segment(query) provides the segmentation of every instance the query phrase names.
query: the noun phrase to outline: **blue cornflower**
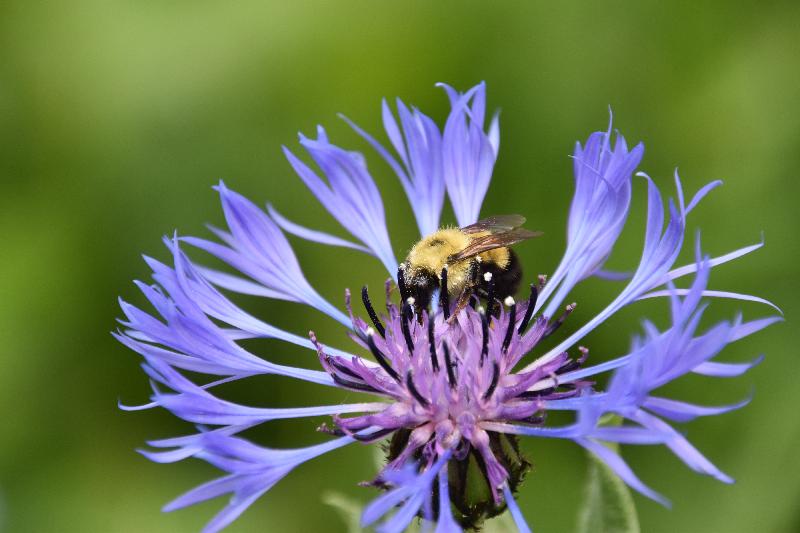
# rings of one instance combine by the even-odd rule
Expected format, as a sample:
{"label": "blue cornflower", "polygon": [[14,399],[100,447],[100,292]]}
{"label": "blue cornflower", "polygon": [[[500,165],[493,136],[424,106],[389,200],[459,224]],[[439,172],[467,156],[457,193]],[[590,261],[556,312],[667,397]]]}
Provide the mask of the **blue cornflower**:
{"label": "blue cornflower", "polygon": [[[637,491],[666,505],[667,501],[637,477],[617,452],[602,444],[665,445],[692,469],[725,482],[732,481],[669,424],[736,410],[748,401],[717,407],[699,406],[658,395],[657,389],[688,372],[713,377],[739,376],[761,361],[726,363],[713,360],[725,346],[781,320],[778,315],[746,322],[739,317],[698,332],[707,296],[770,303],[755,296],[706,289],[711,268],[762,247],[761,242],[713,259],[701,254],[698,238],[695,263],[674,267],[684,243],[688,215],[719,182],[709,183],[686,204],[679,176],[675,174],[677,201],[668,201],[666,215],[660,188],[646,175],[648,211],[642,256],[630,275],[602,270],[626,222],[631,202],[632,181],[644,153],[641,143],[631,148],[609,128],[592,134],[574,150],[575,192],[569,212],[566,251],[549,279],[540,275],[524,300],[485,298],[485,308],[473,294],[473,307],[448,300],[445,272],[438,280],[443,296],[430,307],[414,305],[390,242],[382,199],[361,155],[333,145],[320,127],[315,138],[299,137],[317,170],[286,148],[289,163],[321,203],[354,238],[349,240],[291,222],[269,205],[266,212],[220,182],[218,189],[228,229],[210,228],[219,240],[175,236],[164,239],[173,259],[171,266],[147,257],[155,284],[136,282],[156,312],[147,312],[122,301],[123,327],[114,337],[144,357],[143,368],[154,384],[151,403],[130,410],[160,406],[198,427],[197,434],[149,442],[152,449],[141,453],[155,462],[173,462],[194,456],[216,466],[226,474],[186,493],[164,508],[170,511],[226,494],[230,502],[207,526],[205,531],[220,531],[299,464],[352,443],[384,443],[388,462],[370,484],[384,492],[365,508],[361,523],[384,532],[404,531],[416,517],[435,523],[436,532],[462,531],[508,509],[521,532],[530,531],[513,497],[529,467],[518,446],[519,435],[570,440],[592,452]],[[499,122],[496,114],[486,127],[485,85],[481,83],[463,94],[444,84],[452,108],[443,129],[418,110],[397,100],[397,116],[384,100],[382,120],[394,154],[364,130],[350,123],[393,169],[408,196],[422,237],[437,231],[446,194],[460,227],[477,222],[499,150]],[[367,323],[354,310],[347,290],[344,311],[327,301],[306,280],[285,233],[323,244],[349,248],[376,257],[388,270],[385,313],[377,313],[366,285],[360,292]],[[215,385],[260,374],[273,374],[365,394],[366,402],[296,408],[252,408],[224,400],[212,392]],[[643,336],[634,339],[629,353],[589,367],[582,339],[620,309],[641,299],[663,296],[670,302],[671,325],[663,331],[645,321]],[[307,337],[284,331],[242,310],[225,295],[230,292],[304,303],[348,328],[355,344],[348,350],[330,347],[312,333]],[[555,335],[576,304],[563,305],[575,285],[593,275],[627,280],[617,297],[573,333],[537,357],[531,355],[543,339]],[[332,423],[317,429],[334,437],[319,445],[283,450],[260,447],[236,435],[269,420],[331,415]],[[251,338],[275,338],[313,350],[319,361],[318,370],[277,364],[250,353],[239,342]],[[183,252],[186,246],[202,250],[236,269],[236,275],[197,265]],[[575,412],[574,424],[549,426],[545,414],[554,410]],[[186,376],[185,371],[219,377],[201,386]],[[673,280],[695,274],[689,289],[674,288]],[[595,375],[613,372],[604,391],[594,383]],[[622,425],[605,425],[609,413],[624,421]],[[402,296],[394,301],[396,283]]]}

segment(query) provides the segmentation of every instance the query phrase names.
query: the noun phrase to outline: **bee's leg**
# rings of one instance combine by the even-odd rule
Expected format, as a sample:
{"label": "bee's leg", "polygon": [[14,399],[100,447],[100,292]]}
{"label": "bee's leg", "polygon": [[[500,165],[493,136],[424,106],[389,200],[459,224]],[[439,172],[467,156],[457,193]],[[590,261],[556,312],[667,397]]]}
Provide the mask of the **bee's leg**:
{"label": "bee's leg", "polygon": [[472,288],[468,287],[462,293],[451,316],[447,321],[447,322],[451,324],[455,322],[458,315],[467,306],[470,301],[473,292]]}
{"label": "bee's leg", "polygon": [[458,315],[469,303],[480,278],[480,258],[476,257],[470,262],[469,281],[467,286],[460,296],[455,308],[452,314],[448,320],[449,323],[454,323]]}

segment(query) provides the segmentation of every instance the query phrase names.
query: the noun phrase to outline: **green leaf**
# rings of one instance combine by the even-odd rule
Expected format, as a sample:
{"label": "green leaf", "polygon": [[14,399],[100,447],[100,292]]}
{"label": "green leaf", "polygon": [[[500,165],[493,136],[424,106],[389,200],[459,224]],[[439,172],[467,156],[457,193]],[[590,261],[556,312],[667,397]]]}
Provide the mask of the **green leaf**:
{"label": "green leaf", "polygon": [[[589,458],[589,465],[584,497],[578,519],[577,533],[640,533],[640,528],[637,513],[632,496],[628,487],[614,472],[592,453],[588,452]],[[617,419],[602,421],[603,425],[619,425],[621,421]],[[614,445],[609,447],[616,450],[618,446]]]}

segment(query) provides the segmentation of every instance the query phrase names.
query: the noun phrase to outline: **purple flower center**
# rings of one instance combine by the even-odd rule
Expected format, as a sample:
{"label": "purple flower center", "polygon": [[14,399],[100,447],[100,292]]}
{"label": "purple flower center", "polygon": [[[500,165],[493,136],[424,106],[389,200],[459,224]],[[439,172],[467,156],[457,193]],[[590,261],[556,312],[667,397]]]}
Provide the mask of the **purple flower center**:
{"label": "purple flower center", "polygon": [[588,351],[581,347],[579,358],[573,359],[565,352],[539,366],[513,372],[521,359],[558,328],[575,306],[570,305],[561,317],[553,321],[543,316],[532,318],[536,297],[544,282],[543,277],[538,285],[531,285],[530,299],[518,304],[509,296],[503,303],[488,297],[485,309],[475,294],[471,296],[469,305],[453,310],[447,298],[438,310],[415,310],[413,297],[399,305],[391,302],[391,285],[388,280],[386,312],[380,317],[373,307],[366,286],[362,291],[362,300],[372,326],[352,313],[349,291],[345,300],[354,325],[353,340],[372,355],[375,361],[329,355],[311,332],[311,339],[317,348],[321,364],[337,383],[348,388],[381,396],[388,400],[384,411],[354,417],[334,416],[335,430],[324,426],[320,430],[341,435],[349,435],[363,442],[371,443],[395,434],[390,446],[389,462],[374,482],[380,485],[387,471],[399,469],[411,460],[430,465],[448,450],[452,453],[451,463],[463,463],[476,456],[487,481],[494,507],[503,504],[503,484],[516,482],[521,475],[516,471],[525,461],[519,458],[512,462],[501,450],[499,435],[484,428],[485,423],[513,422],[525,425],[542,425],[545,401],[573,396],[590,383],[583,381],[559,384],[559,374],[577,369],[585,361]]}

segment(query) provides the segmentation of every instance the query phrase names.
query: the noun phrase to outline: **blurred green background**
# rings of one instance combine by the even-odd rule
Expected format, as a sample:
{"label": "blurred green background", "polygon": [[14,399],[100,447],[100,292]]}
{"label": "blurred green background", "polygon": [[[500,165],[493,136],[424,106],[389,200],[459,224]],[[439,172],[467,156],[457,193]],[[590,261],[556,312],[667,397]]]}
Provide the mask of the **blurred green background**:
{"label": "blurred green background", "polygon": [[[198,530],[223,504],[219,501],[168,515],[159,506],[215,473],[201,462],[153,465],[133,451],[147,439],[183,434],[191,429],[163,412],[121,413],[115,402],[144,403],[150,390],[136,355],[113,342],[118,295],[143,303],[131,281],[149,276],[140,253],[167,259],[159,237],[173,231],[205,234],[204,222],[222,222],[212,185],[220,179],[261,204],[269,200],[295,221],[339,232],[284,161],[279,145],[296,146],[296,131],[311,133],[318,122],[329,128],[333,141],[358,150],[368,148],[335,117],[341,111],[381,137],[379,99],[399,96],[441,121],[449,108],[437,80],[465,88],[486,79],[490,108],[501,107],[501,152],[483,214],[522,213],[547,237],[518,247],[529,274],[552,271],[563,248],[566,212],[572,189],[570,154],[575,141],[606,125],[611,104],[617,126],[631,142],[645,141],[643,168],[671,195],[671,171],[677,165],[690,192],[713,178],[726,181],[691,217],[691,232],[702,226],[704,249],[715,256],[766,236],[767,248],[712,273],[712,288],[755,293],[780,303],[791,321],[728,348],[723,359],[740,361],[765,352],[767,361],[744,378],[731,380],[685,379],[667,391],[685,399],[717,405],[755,392],[754,402],[742,411],[686,426],[691,441],[739,482],[729,487],[694,474],[662,448],[627,449],[625,454],[642,478],[674,500],[671,512],[637,496],[643,531],[791,532],[800,530],[799,361],[790,333],[798,311],[798,169],[800,165],[800,5],[796,2],[561,2],[305,2],[119,1],[28,2],[8,0],[0,4],[0,240],[0,517],[6,530],[17,532],[166,532]],[[375,472],[368,449],[353,445],[298,469],[242,517],[230,531],[344,531],[337,514],[321,502],[321,490],[332,490],[367,502],[374,494],[355,485]],[[568,442],[527,441],[524,446],[537,468],[521,491],[521,506],[537,532],[571,531],[581,502],[585,457]],[[297,251],[309,279],[327,297],[339,304],[344,287],[379,286],[384,275],[374,260],[297,241]],[[342,394],[267,377],[219,390],[230,398],[258,405],[282,406],[344,400]],[[645,314],[664,326],[666,301],[651,301],[628,308],[586,340],[596,361],[622,353]],[[300,305],[246,300],[242,305],[299,334],[313,328],[326,343],[347,346],[341,328]],[[397,179],[370,153],[369,165],[383,195],[396,253],[402,257],[416,230]],[[292,446],[319,441],[314,420],[270,424],[251,437],[269,445]],[[640,182],[630,225],[609,266],[623,268],[636,260],[644,214]],[[617,286],[590,280],[575,295],[581,304],[566,328],[573,328],[610,300]],[[271,359],[315,368],[315,355],[272,342],[252,347]],[[712,318],[731,317],[740,307],[749,319],[770,313],[766,307],[714,302]]]}

